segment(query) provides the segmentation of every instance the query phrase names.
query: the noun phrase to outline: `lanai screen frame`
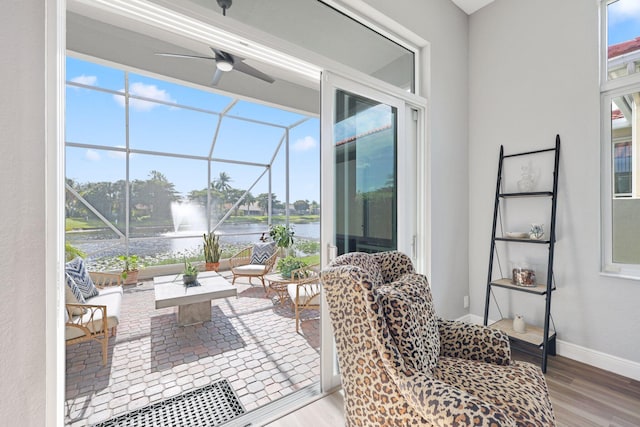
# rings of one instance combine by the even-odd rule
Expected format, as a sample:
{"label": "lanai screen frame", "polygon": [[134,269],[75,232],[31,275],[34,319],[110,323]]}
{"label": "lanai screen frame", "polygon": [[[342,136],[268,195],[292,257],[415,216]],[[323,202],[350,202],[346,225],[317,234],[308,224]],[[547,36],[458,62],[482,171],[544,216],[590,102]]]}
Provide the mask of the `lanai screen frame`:
{"label": "lanai screen frame", "polygon": [[[130,159],[132,154],[159,156],[205,161],[207,162],[207,183],[206,224],[209,232],[215,232],[242,202],[249,192],[268,174],[268,189],[267,228],[272,225],[273,209],[272,200],[273,190],[272,185],[273,165],[284,147],[285,162],[285,225],[290,226],[290,132],[315,117],[298,112],[292,113],[303,117],[286,125],[234,115],[229,112],[241,101],[273,108],[279,108],[254,100],[250,100],[219,94],[211,88],[198,87],[194,89],[229,98],[230,102],[220,111],[216,111],[134,94],[130,89],[129,75],[132,74],[172,84],[193,88],[193,85],[164,77],[146,74],[138,70],[130,71],[127,66],[119,64],[106,64],[102,60],[84,55],[75,56],[73,52],[68,52],[67,57],[124,72],[123,90],[117,90],[69,80],[67,75],[64,86],[101,92],[114,96],[123,96],[125,100],[124,106],[125,128],[125,147],[108,146],[65,140],[65,148],[95,149],[105,151],[125,153],[125,232],[120,231],[110,220],[65,182],[65,188],[117,235],[118,239],[103,239],[99,241],[104,245],[97,253],[123,244],[126,256],[130,254],[130,241],[138,241],[154,239],[164,239],[168,240],[199,237],[201,233],[195,230],[193,234],[185,233],[179,236],[131,237],[130,219],[131,213],[131,199]],[[218,119],[208,154],[204,156],[131,148],[129,122],[131,111],[130,103],[131,99],[208,114]],[[224,119],[232,119],[282,130],[282,135],[273,153],[266,163],[261,163],[214,156],[216,144],[218,140]],[[264,169],[240,197],[214,225],[212,216],[213,190],[211,184],[214,178],[212,174],[212,165],[214,163],[233,164],[260,168]]]}

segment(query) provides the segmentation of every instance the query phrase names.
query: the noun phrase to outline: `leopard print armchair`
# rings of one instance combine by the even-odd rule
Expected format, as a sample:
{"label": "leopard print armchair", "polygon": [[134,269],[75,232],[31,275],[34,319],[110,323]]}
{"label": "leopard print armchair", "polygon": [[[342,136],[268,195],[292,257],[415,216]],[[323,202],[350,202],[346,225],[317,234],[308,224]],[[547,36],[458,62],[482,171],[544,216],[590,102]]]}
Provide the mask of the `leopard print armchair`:
{"label": "leopard print armchair", "polygon": [[544,376],[538,367],[528,363],[512,361],[508,337],[500,331],[480,326],[438,319],[435,314],[429,285],[424,275],[416,274],[409,258],[398,251],[373,254],[351,253],[336,258],[321,276],[335,336],[345,401],[346,426],[556,426]]}

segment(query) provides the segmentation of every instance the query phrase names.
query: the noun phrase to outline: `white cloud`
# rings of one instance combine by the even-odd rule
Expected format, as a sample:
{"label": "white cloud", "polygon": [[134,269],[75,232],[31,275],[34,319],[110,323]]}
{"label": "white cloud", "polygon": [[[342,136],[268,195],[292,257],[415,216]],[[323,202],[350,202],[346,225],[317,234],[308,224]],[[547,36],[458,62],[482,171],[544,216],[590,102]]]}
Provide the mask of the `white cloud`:
{"label": "white cloud", "polygon": [[85,154],[85,158],[90,161],[99,161],[101,158],[100,154],[95,150],[91,149],[87,149],[86,153]]}
{"label": "white cloud", "polygon": [[637,0],[620,0],[608,6],[608,18],[610,23],[616,23],[625,21],[630,20],[636,21],[640,21],[640,2]]}
{"label": "white cloud", "polygon": [[97,77],[95,76],[88,76],[83,74],[83,75],[78,76],[71,79],[71,82],[82,84],[84,85],[95,86],[97,82]]}
{"label": "white cloud", "polygon": [[[123,151],[108,151],[107,154],[109,158],[118,159],[125,159],[126,157],[126,153]],[[116,148],[126,148],[123,146],[116,146]]]}
{"label": "white cloud", "polygon": [[314,138],[310,136],[309,136],[304,137],[304,138],[296,140],[292,146],[293,150],[298,151],[307,151],[312,149],[316,147],[317,146],[317,142]]}
{"label": "white cloud", "polygon": [[[156,85],[149,85],[139,82],[134,82],[129,87],[129,91],[131,95],[139,96],[147,98],[154,99],[166,102],[177,102],[169,93],[162,89],[158,89]],[[132,98],[129,99],[129,107],[137,111],[149,111],[161,104]],[[124,97],[120,95],[114,95],[114,100],[120,105],[124,107]],[[123,88],[120,92],[124,92]]]}

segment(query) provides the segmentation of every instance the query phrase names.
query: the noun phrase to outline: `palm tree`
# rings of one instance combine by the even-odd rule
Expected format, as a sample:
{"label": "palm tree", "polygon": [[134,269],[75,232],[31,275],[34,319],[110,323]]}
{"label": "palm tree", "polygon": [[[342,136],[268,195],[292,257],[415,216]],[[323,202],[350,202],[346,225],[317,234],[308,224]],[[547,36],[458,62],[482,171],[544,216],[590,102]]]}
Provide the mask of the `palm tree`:
{"label": "palm tree", "polygon": [[232,180],[230,176],[225,172],[220,172],[219,177],[213,181],[212,185],[214,189],[221,193],[225,193],[231,189],[230,183]]}
{"label": "palm tree", "polygon": [[256,202],[256,197],[252,195],[252,193],[248,191],[244,198],[244,201],[247,207],[247,215],[250,215],[251,205]]}

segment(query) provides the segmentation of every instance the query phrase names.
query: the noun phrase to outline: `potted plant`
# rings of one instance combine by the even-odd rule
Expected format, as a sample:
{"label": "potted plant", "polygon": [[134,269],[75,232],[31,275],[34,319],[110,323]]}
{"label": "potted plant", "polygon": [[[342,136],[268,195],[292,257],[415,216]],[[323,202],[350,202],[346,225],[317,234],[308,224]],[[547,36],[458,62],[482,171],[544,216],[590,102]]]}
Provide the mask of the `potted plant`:
{"label": "potted plant", "polygon": [[86,253],[80,249],[74,246],[70,243],[69,242],[65,242],[65,259],[66,261],[70,261],[77,257],[84,258],[82,259],[86,258]]}
{"label": "potted plant", "polygon": [[218,271],[220,262],[221,250],[219,242],[219,235],[212,233],[205,233],[203,236],[204,243],[203,246],[205,262],[205,271]]}
{"label": "potted plant", "polygon": [[197,285],[198,269],[185,259],[184,263],[183,276],[183,282],[185,286],[193,286]]}
{"label": "potted plant", "polygon": [[294,232],[292,227],[288,225],[271,225],[269,233],[270,237],[276,242],[276,246],[282,249],[285,255],[289,255],[289,248],[293,245],[294,241],[293,237],[295,233]]}
{"label": "potted plant", "polygon": [[123,268],[120,276],[124,279],[124,284],[133,284],[137,283],[140,262],[137,255],[121,255],[117,258],[123,262]]}
{"label": "potted plant", "polygon": [[291,271],[307,266],[307,263],[301,259],[291,255],[286,257],[279,260],[276,267],[281,276],[285,278],[291,278]]}

